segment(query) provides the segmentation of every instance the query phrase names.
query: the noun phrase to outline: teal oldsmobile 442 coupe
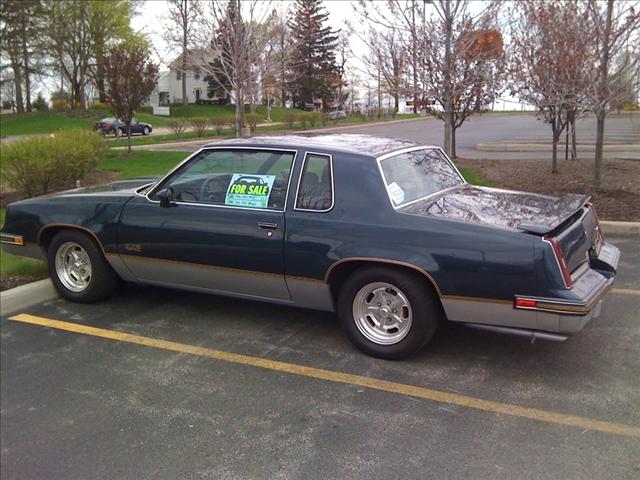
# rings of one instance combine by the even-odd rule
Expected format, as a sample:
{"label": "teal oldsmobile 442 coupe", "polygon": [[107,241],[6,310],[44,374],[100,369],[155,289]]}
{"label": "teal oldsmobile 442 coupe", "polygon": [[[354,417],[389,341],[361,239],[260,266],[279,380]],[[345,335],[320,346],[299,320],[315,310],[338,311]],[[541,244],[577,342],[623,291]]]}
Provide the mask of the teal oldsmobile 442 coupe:
{"label": "teal oldsmobile 442 coupe", "polygon": [[54,285],[67,300],[92,303],[111,294],[121,280],[233,296],[337,312],[350,341],[367,353],[384,358],[401,358],[419,350],[431,339],[439,323],[445,320],[500,332],[559,341],[578,331],[599,314],[603,297],[614,281],[620,250],[604,241],[594,207],[584,195],[558,197],[470,186],[440,148],[384,138],[356,135],[331,135],[315,137],[287,136],[228,140],[198,150],[159,181],[120,181],[101,187],[83,188],[10,204],[1,241],[9,253],[47,259]]}

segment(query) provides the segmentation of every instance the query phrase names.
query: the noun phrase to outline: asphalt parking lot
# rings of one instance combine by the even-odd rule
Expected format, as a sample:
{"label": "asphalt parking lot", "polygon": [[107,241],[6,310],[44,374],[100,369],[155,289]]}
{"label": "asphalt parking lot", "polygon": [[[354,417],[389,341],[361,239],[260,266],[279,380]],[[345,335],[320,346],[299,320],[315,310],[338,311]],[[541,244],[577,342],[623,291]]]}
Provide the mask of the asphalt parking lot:
{"label": "asphalt parking lot", "polygon": [[640,244],[637,236],[607,238],[623,250],[615,290],[606,298],[602,317],[565,343],[529,343],[525,340],[448,325],[442,328],[430,348],[402,363],[377,360],[359,353],[342,335],[336,318],[330,314],[161,289],[128,286],[100,305],[80,305],[57,300],[31,308],[15,320],[1,319],[1,479],[192,479],[283,479],[540,478],[585,479],[640,478]]}

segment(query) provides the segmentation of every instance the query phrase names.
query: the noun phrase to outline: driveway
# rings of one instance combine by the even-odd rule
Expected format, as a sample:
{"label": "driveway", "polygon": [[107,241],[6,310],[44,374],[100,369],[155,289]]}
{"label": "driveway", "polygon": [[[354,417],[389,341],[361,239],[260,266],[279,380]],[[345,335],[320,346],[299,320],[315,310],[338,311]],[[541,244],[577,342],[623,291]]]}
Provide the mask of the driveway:
{"label": "driveway", "polygon": [[[480,144],[494,144],[498,147],[505,143],[537,144],[550,142],[550,127],[537,119],[533,114],[524,114],[490,114],[474,116],[467,120],[457,132],[457,153],[460,158],[477,159],[551,158],[551,153],[536,151],[482,151],[475,148]],[[366,125],[348,125],[343,127],[324,129],[313,134],[332,133],[367,134],[409,139],[419,143],[443,145],[443,122],[431,117],[417,120]],[[640,114],[612,114],[607,118],[606,129],[606,144],[615,145],[615,151],[605,151],[606,157],[617,158],[640,159]],[[577,138],[579,144],[593,144],[595,140],[595,117],[588,116],[577,120]],[[163,150],[195,151],[211,141],[195,141],[187,144],[166,146],[156,145],[152,149]],[[591,157],[595,154],[590,151],[581,151],[578,155]],[[636,145],[627,150],[619,145]]]}
{"label": "driveway", "polygon": [[430,347],[408,361],[390,362],[364,356],[348,343],[331,314],[169,290],[128,286],[100,305],[79,305],[57,299],[1,321],[1,475],[3,479],[155,479],[159,478],[210,479],[411,479],[416,478],[479,479],[582,479],[639,478],[640,472],[640,248],[637,237],[608,237],[623,250],[616,290],[606,298],[602,317],[565,343],[535,342],[445,324]]}

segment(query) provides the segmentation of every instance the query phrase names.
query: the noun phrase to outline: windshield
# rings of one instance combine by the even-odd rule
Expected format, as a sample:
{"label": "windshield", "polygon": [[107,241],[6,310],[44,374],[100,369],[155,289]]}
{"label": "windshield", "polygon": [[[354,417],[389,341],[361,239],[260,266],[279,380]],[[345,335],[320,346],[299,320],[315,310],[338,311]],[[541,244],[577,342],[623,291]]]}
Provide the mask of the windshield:
{"label": "windshield", "polygon": [[438,192],[464,183],[463,179],[449,160],[439,149],[428,148],[403,153],[380,160],[380,166],[390,199],[395,207],[403,206]]}

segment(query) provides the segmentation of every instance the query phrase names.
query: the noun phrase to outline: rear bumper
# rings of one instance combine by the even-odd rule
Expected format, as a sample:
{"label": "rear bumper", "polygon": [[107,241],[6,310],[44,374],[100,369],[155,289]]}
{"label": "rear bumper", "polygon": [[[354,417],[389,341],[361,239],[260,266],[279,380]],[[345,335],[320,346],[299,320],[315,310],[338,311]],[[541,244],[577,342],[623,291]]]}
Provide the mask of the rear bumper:
{"label": "rear bumper", "polygon": [[[504,333],[514,333],[505,330],[520,330],[525,333],[551,332],[565,336],[579,332],[592,320],[600,316],[604,297],[613,284],[620,256],[619,250],[607,243],[607,256],[591,263],[596,268],[589,268],[577,279],[565,298],[555,297],[538,297],[526,295],[516,295],[513,302],[459,297],[442,297],[442,304],[449,320],[487,327],[503,327]],[[524,299],[534,301],[536,305],[529,307],[515,307],[515,299]]]}

